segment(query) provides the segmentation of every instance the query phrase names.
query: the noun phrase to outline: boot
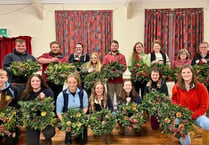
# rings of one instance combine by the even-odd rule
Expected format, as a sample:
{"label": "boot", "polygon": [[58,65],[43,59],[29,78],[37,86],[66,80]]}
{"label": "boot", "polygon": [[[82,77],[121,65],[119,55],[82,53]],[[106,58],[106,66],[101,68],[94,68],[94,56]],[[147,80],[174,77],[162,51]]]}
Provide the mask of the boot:
{"label": "boot", "polygon": [[151,116],[151,127],[153,130],[157,130],[159,128],[159,124],[158,120],[156,116]]}
{"label": "boot", "polygon": [[110,134],[106,134],[105,137],[105,143],[107,144],[111,144],[112,140],[111,139],[111,134],[109,133]]}
{"label": "boot", "polygon": [[65,144],[68,145],[72,144],[72,137],[70,132],[66,132],[65,137]]}
{"label": "boot", "polygon": [[206,130],[202,129],[202,145],[209,145],[209,130]]}
{"label": "boot", "polygon": [[124,135],[125,133],[125,127],[119,124],[119,134],[120,134]]}

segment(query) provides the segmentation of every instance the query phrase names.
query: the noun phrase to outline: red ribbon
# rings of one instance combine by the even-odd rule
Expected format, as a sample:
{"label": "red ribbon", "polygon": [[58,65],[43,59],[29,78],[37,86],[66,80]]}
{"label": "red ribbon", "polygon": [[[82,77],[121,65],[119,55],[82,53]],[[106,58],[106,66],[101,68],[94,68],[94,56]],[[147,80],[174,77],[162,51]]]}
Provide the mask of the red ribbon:
{"label": "red ribbon", "polygon": [[175,137],[175,135],[179,132],[182,137],[185,138],[185,133],[183,131],[184,127],[174,128],[173,127],[169,129],[171,130],[169,131],[174,132],[173,136],[171,137]]}

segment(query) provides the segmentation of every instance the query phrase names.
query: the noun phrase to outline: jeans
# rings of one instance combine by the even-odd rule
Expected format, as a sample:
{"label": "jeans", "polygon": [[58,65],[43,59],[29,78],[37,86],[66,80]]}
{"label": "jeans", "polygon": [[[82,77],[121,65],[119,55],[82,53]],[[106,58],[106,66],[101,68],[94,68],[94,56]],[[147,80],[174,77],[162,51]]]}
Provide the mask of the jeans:
{"label": "jeans", "polygon": [[[195,120],[195,124],[203,129],[208,130],[209,130],[209,118],[204,115],[201,116],[200,116],[196,119]],[[183,145],[187,145],[191,144],[191,142],[190,135],[188,134],[184,137],[186,138],[182,138],[181,136],[180,141],[180,143]],[[176,122],[178,125],[177,121]]]}

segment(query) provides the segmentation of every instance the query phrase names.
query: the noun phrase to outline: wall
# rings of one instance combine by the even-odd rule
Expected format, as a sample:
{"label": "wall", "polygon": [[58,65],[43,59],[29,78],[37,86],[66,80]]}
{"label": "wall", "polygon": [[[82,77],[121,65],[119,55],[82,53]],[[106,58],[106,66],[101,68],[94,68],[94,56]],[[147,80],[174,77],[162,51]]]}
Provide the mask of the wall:
{"label": "wall", "polygon": [[[209,41],[209,34],[208,30],[209,24],[209,2],[204,2],[198,1],[196,2],[174,2],[166,2],[151,3],[143,2],[133,5],[132,9],[131,18],[127,19],[126,14],[126,4],[47,4],[43,5],[44,11],[44,18],[40,20],[37,14],[36,9],[34,9],[34,5],[0,5],[0,28],[7,28],[9,36],[13,37],[21,35],[28,35],[32,37],[33,56],[37,57],[43,53],[49,51],[49,43],[55,39],[55,19],[54,10],[98,10],[109,9],[113,10],[113,38],[119,41],[120,45],[119,51],[124,54],[127,60],[132,51],[133,46],[135,42],[139,41],[144,42],[144,8],[175,8],[204,7],[204,19],[205,23],[204,28],[205,32],[204,35],[205,41]],[[127,77],[129,76],[129,72],[127,70],[124,76]]]}

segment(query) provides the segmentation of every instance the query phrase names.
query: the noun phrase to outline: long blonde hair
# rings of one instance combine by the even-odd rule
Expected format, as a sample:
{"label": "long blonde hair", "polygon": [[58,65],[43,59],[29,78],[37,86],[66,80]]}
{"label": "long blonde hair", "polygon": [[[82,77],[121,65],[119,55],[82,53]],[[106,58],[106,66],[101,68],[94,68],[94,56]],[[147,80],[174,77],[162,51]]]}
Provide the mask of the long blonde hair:
{"label": "long blonde hair", "polygon": [[95,104],[94,106],[95,99],[98,100],[98,97],[95,90],[97,85],[102,85],[103,87],[103,95],[102,93],[103,101],[103,107],[106,108],[107,104],[107,95],[104,84],[101,82],[96,82],[92,89],[91,95],[89,99],[89,104],[90,104],[89,108],[90,112],[93,112],[91,113],[95,112]]}
{"label": "long blonde hair", "polygon": [[[94,52],[91,54],[91,58],[94,56],[98,57],[97,58],[96,69],[95,71],[101,71],[102,64],[101,63],[98,53]],[[90,60],[87,65],[87,69],[93,68],[93,64],[91,60],[90,58]]]}

